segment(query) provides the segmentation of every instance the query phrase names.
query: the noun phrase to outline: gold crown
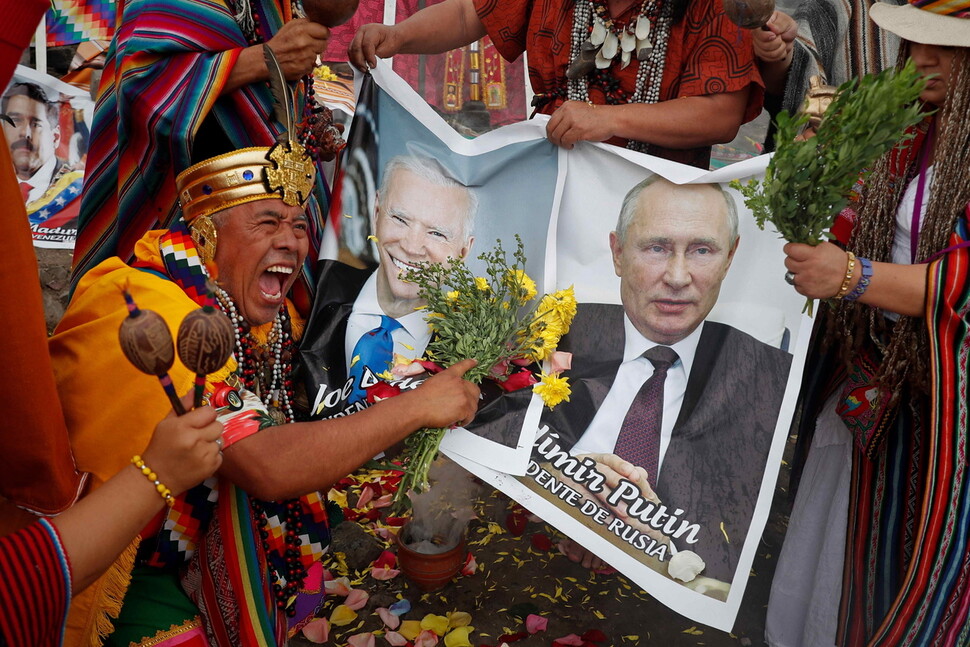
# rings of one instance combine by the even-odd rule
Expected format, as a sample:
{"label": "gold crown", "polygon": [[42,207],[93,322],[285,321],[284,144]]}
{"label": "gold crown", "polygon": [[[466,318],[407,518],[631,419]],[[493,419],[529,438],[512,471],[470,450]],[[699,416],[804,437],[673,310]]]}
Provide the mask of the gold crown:
{"label": "gold crown", "polygon": [[278,143],[271,147],[251,147],[217,156],[196,164],[179,174],[176,179],[178,194],[184,220],[188,223],[198,218],[241,204],[257,200],[279,198],[291,206],[304,205],[309,197],[315,181],[315,165],[302,145],[292,140]]}

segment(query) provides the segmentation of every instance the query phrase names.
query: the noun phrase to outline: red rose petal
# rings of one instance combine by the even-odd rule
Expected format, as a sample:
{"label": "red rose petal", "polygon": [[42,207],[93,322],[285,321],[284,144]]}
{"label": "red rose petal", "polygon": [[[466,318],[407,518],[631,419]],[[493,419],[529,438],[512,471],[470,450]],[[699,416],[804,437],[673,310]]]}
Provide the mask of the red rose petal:
{"label": "red rose petal", "polygon": [[518,641],[528,637],[529,635],[526,631],[522,631],[512,634],[504,634],[499,638],[499,642],[504,642],[509,643]]}
{"label": "red rose petal", "polygon": [[466,556],[466,559],[464,565],[461,570],[461,574],[464,576],[470,576],[474,575],[477,571],[477,563],[473,554],[469,551]]}
{"label": "red rose petal", "polygon": [[377,568],[394,568],[397,563],[397,558],[395,553],[389,550],[384,550],[374,563],[373,566]]}
{"label": "red rose petal", "polygon": [[488,377],[494,381],[498,381],[504,379],[505,376],[509,369],[509,359],[504,359],[493,366]]}
{"label": "red rose petal", "polygon": [[552,643],[553,647],[582,647],[584,640],[575,634],[568,634],[557,639]]}
{"label": "red rose petal", "polygon": [[553,545],[552,541],[548,536],[543,533],[534,533],[531,537],[532,546],[538,550],[543,551],[550,551]]}
{"label": "red rose petal", "polygon": [[521,370],[510,375],[503,381],[495,381],[504,391],[509,392],[515,391],[536,384],[538,381],[533,373],[527,370]]}
{"label": "red rose petal", "polygon": [[344,477],[337,482],[333,487],[336,489],[341,490],[354,484],[355,484],[355,480],[351,477]]}
{"label": "red rose petal", "polygon": [[443,367],[435,363],[428,360],[416,360],[416,363],[420,364],[424,368],[430,373],[434,374],[443,371],[444,369]]}
{"label": "red rose petal", "polygon": [[400,387],[381,381],[370,386],[365,389],[367,403],[374,403],[378,401],[399,395],[402,391]]}
{"label": "red rose petal", "polygon": [[518,513],[509,513],[506,518],[506,527],[512,535],[517,537],[522,535],[525,531],[527,523],[527,519],[526,516]]}
{"label": "red rose petal", "polygon": [[581,637],[584,641],[594,642],[598,643],[602,642],[606,642],[608,639],[606,635],[603,632],[596,629],[591,629],[584,633]]}
{"label": "red rose petal", "polygon": [[373,490],[369,488],[362,488],[359,496],[355,506],[357,508],[362,508],[372,501],[373,497]]}

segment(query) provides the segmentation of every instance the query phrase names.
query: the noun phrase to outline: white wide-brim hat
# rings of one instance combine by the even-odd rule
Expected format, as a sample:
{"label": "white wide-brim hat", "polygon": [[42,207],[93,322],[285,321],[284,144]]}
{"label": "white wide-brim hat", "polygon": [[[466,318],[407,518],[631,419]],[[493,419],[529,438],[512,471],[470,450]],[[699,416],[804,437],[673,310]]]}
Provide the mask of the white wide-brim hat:
{"label": "white wide-brim hat", "polygon": [[912,42],[930,45],[960,47],[970,47],[970,7],[970,0],[957,0],[929,2],[922,0],[917,6],[909,3],[897,6],[882,2],[877,2],[870,7],[870,17],[880,27]]}

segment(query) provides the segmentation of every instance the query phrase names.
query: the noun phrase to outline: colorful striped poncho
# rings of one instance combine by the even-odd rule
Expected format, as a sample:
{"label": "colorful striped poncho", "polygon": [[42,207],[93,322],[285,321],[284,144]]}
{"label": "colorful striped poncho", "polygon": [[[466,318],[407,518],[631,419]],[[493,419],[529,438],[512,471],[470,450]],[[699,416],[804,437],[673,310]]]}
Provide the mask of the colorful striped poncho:
{"label": "colorful striped poncho", "polygon": [[[832,407],[846,380],[846,364],[837,345],[826,345],[821,339],[832,330],[830,321],[817,321],[803,383],[798,443],[820,453],[805,463],[806,481],[789,485],[800,488],[790,530],[827,525],[823,531],[808,530],[791,552],[780,556],[768,617],[769,644],[833,644],[843,647],[877,647],[952,646],[970,644],[970,473],[967,469],[968,419],[967,366],[970,342],[970,205],[965,205],[952,215],[952,231],[945,247],[924,262],[927,269],[924,317],[928,343],[930,393],[918,393],[907,380],[894,387],[900,395],[896,416],[877,441],[847,429],[832,410],[819,415],[824,407]],[[894,180],[904,179],[916,162],[927,137],[929,120],[909,131],[914,137],[894,149],[890,167]],[[846,209],[833,229],[841,242],[848,241],[856,216],[853,209]],[[839,596],[837,628],[828,613],[827,595]],[[836,529],[846,511],[843,554],[837,557],[831,553],[843,538]],[[839,462],[851,460],[851,479],[841,465],[822,465],[822,461]],[[818,444],[811,442],[817,426],[824,439]],[[883,357],[873,348],[871,358]],[[844,441],[833,438],[844,433]]]}
{"label": "colorful striped poncho", "polygon": [[[252,84],[220,97],[242,49],[250,45],[233,16],[236,10],[220,0],[129,0],[109,51],[96,106],[74,258],[73,285],[90,268],[115,255],[130,260],[136,242],[149,230],[168,227],[177,213],[175,175],[191,165],[193,144],[201,124],[209,117],[206,128],[218,126],[234,148],[272,145],[284,126],[271,120],[272,100],[267,83]],[[266,41],[291,17],[289,1],[251,0],[259,40]],[[329,194],[322,173],[317,173],[317,191],[306,207],[311,219],[309,263],[316,258]],[[302,84],[298,84],[298,116],[303,106]]]}
{"label": "colorful striped poncho", "polygon": [[887,435],[887,448],[875,461],[868,461],[857,448],[854,453],[846,570],[843,588],[841,645],[893,647],[931,645],[946,647],[969,644],[970,638],[970,480],[967,462],[968,420],[967,364],[970,350],[970,248],[959,246],[970,240],[970,206],[957,224],[947,252],[928,266],[926,315],[932,361],[932,394],[929,410],[900,415],[908,424],[899,425]]}

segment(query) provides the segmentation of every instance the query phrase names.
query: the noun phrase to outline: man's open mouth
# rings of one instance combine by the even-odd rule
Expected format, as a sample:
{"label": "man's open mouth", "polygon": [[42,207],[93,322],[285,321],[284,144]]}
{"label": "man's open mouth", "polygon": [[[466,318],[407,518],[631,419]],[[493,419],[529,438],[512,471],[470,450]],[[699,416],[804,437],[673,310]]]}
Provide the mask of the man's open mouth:
{"label": "man's open mouth", "polygon": [[275,301],[282,298],[284,290],[284,286],[289,277],[294,271],[292,267],[281,265],[273,265],[266,269],[260,277],[259,282],[259,286],[262,296],[267,299]]}

